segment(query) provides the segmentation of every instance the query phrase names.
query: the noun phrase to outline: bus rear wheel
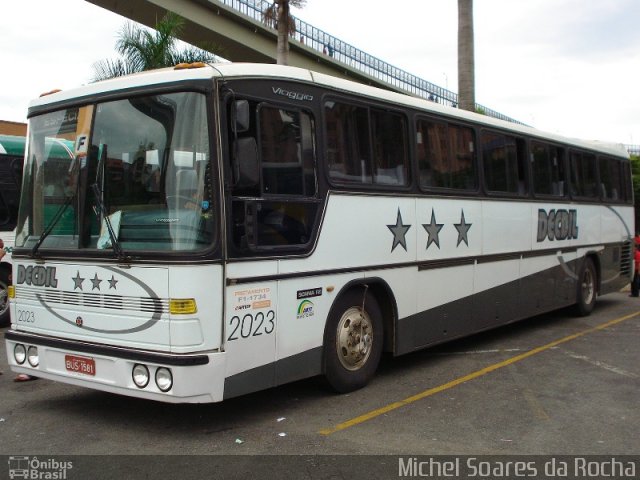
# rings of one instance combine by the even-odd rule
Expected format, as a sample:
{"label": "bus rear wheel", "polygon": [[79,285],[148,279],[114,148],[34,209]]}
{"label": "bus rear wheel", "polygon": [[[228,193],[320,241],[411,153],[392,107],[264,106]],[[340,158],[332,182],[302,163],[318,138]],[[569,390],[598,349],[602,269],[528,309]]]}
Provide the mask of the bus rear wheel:
{"label": "bus rear wheel", "polygon": [[366,385],[374,375],[381,357],[383,342],[383,331],[381,310],[373,295],[360,289],[352,289],[337,299],[333,306],[326,326],[324,346],[324,372],[326,380],[333,389],[341,393],[345,393],[359,389]]}
{"label": "bus rear wheel", "polygon": [[597,292],[597,274],[595,266],[593,262],[590,258],[585,258],[583,265],[578,278],[576,311],[579,316],[589,316],[595,307]]}

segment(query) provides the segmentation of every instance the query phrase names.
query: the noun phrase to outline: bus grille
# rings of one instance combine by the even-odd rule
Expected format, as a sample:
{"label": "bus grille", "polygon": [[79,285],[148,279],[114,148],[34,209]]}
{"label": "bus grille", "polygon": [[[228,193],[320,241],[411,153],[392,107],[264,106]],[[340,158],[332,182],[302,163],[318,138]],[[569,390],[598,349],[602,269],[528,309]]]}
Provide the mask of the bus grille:
{"label": "bus grille", "polygon": [[40,289],[16,286],[16,297],[24,300],[36,302],[41,301],[48,304],[54,304],[74,306],[79,306],[117,310],[138,311],[148,313],[155,313],[164,314],[170,311],[168,307],[169,303],[168,299],[103,294]]}

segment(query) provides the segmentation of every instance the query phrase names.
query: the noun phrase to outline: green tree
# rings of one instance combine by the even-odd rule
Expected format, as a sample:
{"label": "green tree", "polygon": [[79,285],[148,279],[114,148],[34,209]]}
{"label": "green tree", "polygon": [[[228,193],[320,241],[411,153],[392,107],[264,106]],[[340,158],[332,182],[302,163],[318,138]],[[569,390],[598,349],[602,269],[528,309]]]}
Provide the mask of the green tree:
{"label": "green tree", "polygon": [[265,23],[276,27],[277,33],[277,64],[284,65],[288,65],[289,59],[289,36],[294,34],[296,30],[295,22],[293,17],[290,12],[290,6],[301,8],[306,4],[306,0],[273,0],[272,4],[264,11],[263,16]]}
{"label": "green tree", "polygon": [[115,48],[122,58],[102,60],[93,64],[94,75],[92,81],[98,81],[147,70],[172,66],[181,63],[190,63],[199,61],[208,62],[216,61],[216,56],[203,48],[222,53],[220,48],[211,44],[201,45],[202,48],[191,46],[180,48],[177,43],[178,37],[184,29],[185,22],[183,18],[172,12],[168,12],[163,18],[157,22],[154,31],[130,22],[124,25],[118,35]]}
{"label": "green tree", "polygon": [[475,111],[475,79],[474,50],[473,13],[473,0],[458,0],[458,77],[459,105],[462,110]]}

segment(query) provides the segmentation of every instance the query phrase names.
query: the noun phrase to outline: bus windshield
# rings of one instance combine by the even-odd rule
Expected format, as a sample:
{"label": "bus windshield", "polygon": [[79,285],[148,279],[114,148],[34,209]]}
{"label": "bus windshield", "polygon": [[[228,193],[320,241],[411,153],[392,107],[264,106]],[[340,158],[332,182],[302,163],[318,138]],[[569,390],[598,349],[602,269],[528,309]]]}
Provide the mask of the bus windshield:
{"label": "bus windshield", "polygon": [[205,96],[194,91],[129,98],[51,112],[31,118],[24,174],[25,178],[16,236],[16,246],[32,249],[34,255],[45,249],[66,250],[90,249],[115,251],[119,256],[144,251],[194,251],[210,247],[214,237],[210,157]]}

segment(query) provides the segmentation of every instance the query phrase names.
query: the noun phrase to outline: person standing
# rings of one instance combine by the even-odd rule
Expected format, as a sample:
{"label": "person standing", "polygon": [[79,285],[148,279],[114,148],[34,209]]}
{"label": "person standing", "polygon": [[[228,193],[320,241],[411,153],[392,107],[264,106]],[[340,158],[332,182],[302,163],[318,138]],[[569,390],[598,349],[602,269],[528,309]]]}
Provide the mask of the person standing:
{"label": "person standing", "polygon": [[[0,239],[0,261],[4,257],[6,253],[4,249],[4,243],[2,239]],[[0,376],[2,374],[1,370],[0,372]]]}
{"label": "person standing", "polygon": [[635,247],[634,261],[635,267],[635,271],[633,279],[631,285],[631,297],[638,297],[640,294],[640,237],[636,236]]}

